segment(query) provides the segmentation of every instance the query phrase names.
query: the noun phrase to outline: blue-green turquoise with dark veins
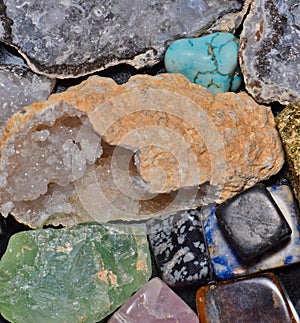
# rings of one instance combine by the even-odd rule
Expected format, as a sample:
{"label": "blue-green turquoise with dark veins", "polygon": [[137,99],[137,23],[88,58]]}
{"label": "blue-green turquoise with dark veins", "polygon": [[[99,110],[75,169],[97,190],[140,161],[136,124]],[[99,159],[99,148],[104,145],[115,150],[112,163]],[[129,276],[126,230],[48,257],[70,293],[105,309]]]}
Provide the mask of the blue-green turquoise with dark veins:
{"label": "blue-green turquoise with dark veins", "polygon": [[213,94],[230,91],[235,91],[240,87],[241,81],[241,73],[238,64],[238,52],[239,40],[232,34],[223,32],[219,32],[197,38],[189,38],[177,40],[170,44],[166,52],[164,61],[167,72],[172,73],[179,73],[184,75],[192,82],[207,88]]}

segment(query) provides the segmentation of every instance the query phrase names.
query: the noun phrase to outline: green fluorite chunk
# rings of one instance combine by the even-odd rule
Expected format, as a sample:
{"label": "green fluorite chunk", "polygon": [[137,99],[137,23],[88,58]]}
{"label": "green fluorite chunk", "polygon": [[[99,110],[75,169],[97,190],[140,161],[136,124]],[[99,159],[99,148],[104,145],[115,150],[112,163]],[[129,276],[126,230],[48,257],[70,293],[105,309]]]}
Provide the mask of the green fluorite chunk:
{"label": "green fluorite chunk", "polygon": [[230,91],[235,91],[240,87],[241,81],[241,73],[238,64],[238,53],[239,41],[235,36],[229,33],[219,32],[197,38],[189,38],[177,40],[170,44],[166,52],[164,61],[166,70],[170,73],[179,73],[184,75],[192,82],[207,88],[213,94]]}
{"label": "green fluorite chunk", "polygon": [[20,232],[11,237],[7,250],[0,262],[0,311],[5,318],[12,322],[33,322],[44,323],[53,322],[57,323],[94,322],[101,320],[121,305],[138,289],[147,282],[151,275],[151,264],[145,227],[91,223],[83,223],[70,228],[56,229],[40,229],[33,231]]}

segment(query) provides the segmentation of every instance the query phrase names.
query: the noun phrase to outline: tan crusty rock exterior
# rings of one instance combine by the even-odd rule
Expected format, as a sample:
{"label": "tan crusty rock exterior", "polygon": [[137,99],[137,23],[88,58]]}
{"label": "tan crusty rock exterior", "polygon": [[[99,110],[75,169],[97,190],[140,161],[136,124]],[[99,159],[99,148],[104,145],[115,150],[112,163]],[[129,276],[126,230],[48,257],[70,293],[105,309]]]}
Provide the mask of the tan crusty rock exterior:
{"label": "tan crusty rock exterior", "polygon": [[[122,217],[126,220],[148,218],[178,208],[189,208],[212,202],[220,202],[278,172],[282,167],[284,159],[281,143],[270,108],[257,104],[247,93],[222,93],[215,96],[200,86],[191,83],[181,75],[171,74],[162,74],[155,77],[138,75],[132,78],[125,85],[117,85],[110,79],[94,76],[62,93],[53,95],[47,101],[33,104],[11,118],[6,126],[1,143],[1,161],[0,177],[5,171],[9,179],[10,165],[6,152],[16,136],[26,137],[28,133],[41,128],[44,115],[50,115],[59,109],[66,110],[66,114],[87,119],[88,125],[109,145],[125,148],[133,153],[134,163],[138,171],[137,176],[146,193],[155,196],[153,204],[151,199],[138,202],[136,213]],[[199,185],[199,190],[191,201],[190,196],[186,204],[183,197],[169,208],[165,207],[167,196],[177,193],[181,190],[195,190]],[[72,180],[73,176],[68,176],[68,183],[73,183],[84,178],[84,172]],[[14,160],[14,167],[20,167],[22,162]],[[0,197],[1,203],[7,206],[8,201]],[[2,196],[7,195],[4,191],[8,188],[2,185]],[[162,195],[162,208],[157,207],[160,201]],[[61,215],[59,222],[66,224]],[[119,218],[112,216],[104,220]],[[51,129],[52,121],[47,124]],[[21,214],[14,214],[19,219]],[[9,197],[13,196],[12,189]],[[48,221],[46,216],[43,223]],[[84,164],[91,164],[90,160]]]}

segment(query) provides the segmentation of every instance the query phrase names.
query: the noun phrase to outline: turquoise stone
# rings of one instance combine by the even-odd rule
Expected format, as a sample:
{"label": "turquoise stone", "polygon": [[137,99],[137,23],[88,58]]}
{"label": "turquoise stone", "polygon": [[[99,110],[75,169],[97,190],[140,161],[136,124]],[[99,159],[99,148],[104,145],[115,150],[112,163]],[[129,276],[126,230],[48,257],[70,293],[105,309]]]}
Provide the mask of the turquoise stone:
{"label": "turquoise stone", "polygon": [[133,293],[147,282],[151,275],[151,263],[145,227],[91,223],[85,223],[70,228],[56,229],[42,229],[17,233],[11,237],[7,250],[0,262],[0,313],[11,322],[38,322],[57,323],[96,322],[103,319],[126,301]]}
{"label": "turquoise stone", "polygon": [[169,46],[166,52],[164,61],[167,72],[172,73],[179,73],[184,75],[192,82],[207,88],[213,94],[230,91],[235,91],[240,87],[241,81],[241,75],[238,63],[238,51],[239,41],[235,36],[229,33],[219,32],[198,38],[189,38],[176,40]]}

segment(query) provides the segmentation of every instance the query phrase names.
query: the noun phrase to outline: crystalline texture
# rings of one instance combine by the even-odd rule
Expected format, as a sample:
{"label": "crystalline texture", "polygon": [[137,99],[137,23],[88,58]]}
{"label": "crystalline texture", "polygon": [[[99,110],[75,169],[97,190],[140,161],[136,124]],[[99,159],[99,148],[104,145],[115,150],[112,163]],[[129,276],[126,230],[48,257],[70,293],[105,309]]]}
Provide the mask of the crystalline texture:
{"label": "crystalline texture", "polygon": [[[84,113],[68,106],[62,104],[56,107],[51,106],[42,113],[34,115],[33,118],[25,123],[23,128],[13,137],[8,140],[8,149],[2,152],[0,168],[2,179],[0,188],[5,188],[2,192],[2,198],[6,200],[6,206],[9,201],[35,200],[41,195],[47,192],[49,183],[55,183],[61,186],[65,186],[82,176],[88,164],[93,164],[100,155],[102,151],[99,145],[99,138],[89,125]],[[10,164],[10,174],[6,173],[6,166]],[[14,165],[19,165],[19,167],[14,167]],[[5,210],[1,210],[5,214]]]}
{"label": "crystalline texture", "polygon": [[258,102],[267,103],[277,101],[285,105],[299,100],[300,96],[300,84],[299,80],[300,68],[299,60],[300,44],[299,19],[300,9],[299,0],[256,0],[251,2],[251,9],[245,20],[240,42],[240,63],[246,87],[249,92]]}
{"label": "crystalline texture", "polygon": [[0,65],[0,126],[4,124],[12,115],[23,107],[31,104],[37,101],[44,100],[49,96],[54,86],[55,82],[47,77],[36,75],[24,67],[13,65]]}
{"label": "crystalline texture", "polygon": [[138,67],[153,64],[159,60],[164,52],[167,42],[179,37],[194,36],[204,30],[218,18],[227,13],[241,10],[242,4],[239,0],[198,0],[194,1],[172,0],[165,1],[159,0],[149,0],[145,1],[135,0],[128,1],[112,0],[101,1],[93,0],[83,0],[79,1],[71,0],[54,0],[50,2],[46,0],[32,0],[25,2],[21,0],[0,0],[0,9],[5,4],[6,10],[2,17],[0,16],[0,27],[2,21],[3,33],[0,32],[0,39],[19,48],[34,69],[46,74],[58,75],[62,77],[75,76],[86,74],[94,70],[99,70],[110,65],[115,65],[119,62],[127,62]]}

